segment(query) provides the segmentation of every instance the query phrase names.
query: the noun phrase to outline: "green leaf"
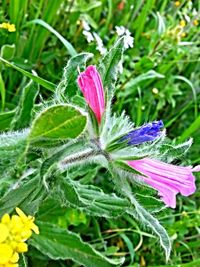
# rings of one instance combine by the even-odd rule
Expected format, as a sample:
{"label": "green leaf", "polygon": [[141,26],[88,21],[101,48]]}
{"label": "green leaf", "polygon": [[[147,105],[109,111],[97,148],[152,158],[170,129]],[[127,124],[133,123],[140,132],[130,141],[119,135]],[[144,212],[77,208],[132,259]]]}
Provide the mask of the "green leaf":
{"label": "green leaf", "polygon": [[[159,237],[160,243],[165,252],[166,260],[168,261],[170,256],[171,250],[171,242],[167,232],[164,228],[155,217],[154,217],[147,211],[143,208],[133,196],[132,194],[128,196],[135,207],[138,218],[137,218],[140,222],[141,223],[148,227]],[[132,212],[132,210],[129,210],[129,214],[135,217],[135,212]]]}
{"label": "green leaf", "polygon": [[15,51],[15,44],[10,45],[6,44],[2,46],[1,51],[1,57],[7,60],[11,60],[13,58]]}
{"label": "green leaf", "polygon": [[194,112],[195,118],[197,118],[198,110],[197,94],[197,88],[195,88],[193,84],[190,80],[183,76],[177,75],[175,75],[174,78],[180,80],[184,81],[191,89],[192,91],[194,102]]}
{"label": "green leaf", "polygon": [[47,23],[41,19],[36,19],[34,20],[33,20],[27,23],[27,25],[32,24],[38,24],[45,28],[52,33],[61,41],[68,51],[71,56],[73,56],[77,54],[76,50],[74,48],[70,42],[68,41],[59,33],[51,26]]}
{"label": "green leaf", "polygon": [[161,246],[162,246],[165,252],[166,258],[166,260],[168,260],[170,255],[171,249],[171,242],[166,230],[164,228],[155,217],[154,217],[146,210],[139,203],[134,195],[128,182],[128,176],[123,174],[123,178],[120,174],[122,172],[116,168],[112,165],[110,168],[111,173],[112,173],[117,190],[122,193],[125,197],[129,199],[133,206],[133,207],[128,210],[127,212],[135,218],[142,224],[149,227],[159,238]]}
{"label": "green leaf", "polygon": [[63,204],[61,207],[60,202],[60,200],[56,190],[55,189],[55,193],[53,192],[51,192],[48,196],[41,204],[38,211],[37,215],[37,219],[41,221],[45,221],[47,222],[51,221],[53,223],[58,223],[58,218],[64,214],[65,214],[66,210],[66,208]]}
{"label": "green leaf", "polygon": [[36,222],[40,230],[40,234],[35,236],[35,233],[28,243],[37,248],[41,252],[46,255],[50,258],[54,260],[63,260],[70,259],[84,266],[91,267],[110,267],[116,265],[118,265],[123,262],[123,258],[117,261],[107,258],[97,251],[90,245],[82,241],[80,237],[76,234],[66,230],[58,227],[55,225],[48,223],[40,222]]}
{"label": "green leaf", "polygon": [[123,37],[121,38],[120,38],[110,50],[111,51],[108,51],[100,63],[100,64],[98,68],[99,71],[102,79],[103,87],[104,85],[104,90],[107,90],[108,98],[110,99],[113,95],[113,93],[115,89],[115,83],[117,79],[118,69],[119,69],[118,65],[122,57],[124,50],[124,37]]}
{"label": "green leaf", "polygon": [[103,138],[107,141],[105,137],[106,135],[111,122],[110,116],[111,110],[111,101],[113,97],[115,90],[115,84],[117,80],[119,69],[119,64],[122,58],[123,53],[125,48],[124,47],[124,37],[121,37],[110,50],[106,54],[100,63],[98,67],[101,76],[104,89],[107,100],[107,104],[105,116],[103,116],[103,120],[102,121],[100,130],[101,134],[100,133],[101,138]]}
{"label": "green leaf", "polygon": [[[156,213],[162,211],[166,208],[163,202],[157,197],[151,196],[152,192],[154,192],[154,195],[157,196],[157,193],[155,193],[155,190],[148,188],[149,189],[148,191],[146,186],[145,188],[145,185],[143,189],[142,189],[138,187],[135,187],[135,197],[137,200],[142,206],[144,208],[151,213]],[[143,191],[145,191],[146,194],[144,195]],[[147,192],[151,190],[151,192]]]}
{"label": "green leaf", "polygon": [[15,110],[12,110],[12,111],[1,113],[0,114],[0,131],[4,131],[8,129],[9,129],[11,122],[15,114]]}
{"label": "green leaf", "polygon": [[[157,266],[159,265],[156,266],[156,267],[178,267],[176,266],[181,267],[199,267],[200,265],[200,259],[195,259],[197,260],[193,260],[187,263],[177,264],[179,265],[175,264],[175,266],[173,263],[168,265],[169,264],[162,265]],[[151,267],[155,267],[155,266],[155,265],[153,266],[148,266]],[[199,244],[199,242],[197,245],[198,248]],[[184,242],[183,244],[185,244]]]}
{"label": "green leaf", "polygon": [[[27,132],[23,132],[19,133],[20,132],[15,132],[13,133],[7,133],[0,135],[0,159],[1,157],[0,164],[0,178],[2,179],[7,176],[8,177],[12,176],[15,174],[16,176],[16,168],[18,167],[18,163],[22,163],[21,162],[20,160],[26,149],[27,143],[26,145]],[[23,167],[20,164],[19,168]]]}
{"label": "green leaf", "polygon": [[93,54],[89,53],[81,53],[71,58],[64,69],[64,71],[61,83],[60,83],[56,89],[56,90],[55,94],[58,99],[62,99],[62,98],[66,99],[66,95],[67,97],[71,97],[77,94],[80,90],[77,83],[77,79],[79,74],[78,71],[78,67],[79,69],[83,69],[85,68],[85,64],[89,59],[93,57]]}
{"label": "green leaf", "polygon": [[83,185],[78,182],[70,180],[69,178],[60,177],[58,187],[59,185],[59,194],[61,197],[63,203],[69,204],[74,207],[83,209],[85,212],[94,216],[98,216],[110,218],[113,217],[117,217],[123,214],[129,207],[129,202],[125,199],[119,197],[114,194],[105,194],[100,188],[90,185]]}
{"label": "green leaf", "polygon": [[190,138],[188,140],[183,143],[177,143],[173,142],[173,144],[170,139],[168,142],[167,144],[167,142],[161,145],[160,149],[159,149],[162,156],[167,157],[165,156],[169,155],[170,161],[166,161],[169,163],[174,159],[177,159],[179,156],[179,158],[187,153],[191,146],[192,146],[193,140],[194,139]]}
{"label": "green leaf", "polygon": [[7,66],[11,67],[16,70],[20,72],[25,76],[31,79],[39,84],[45,88],[53,92],[55,89],[55,84],[52,83],[38,76],[36,76],[29,72],[15,65],[4,59],[0,57],[0,61],[1,61],[7,65]]}
{"label": "green leaf", "polygon": [[38,84],[37,84],[32,81],[30,81],[24,88],[17,108],[15,114],[14,118],[13,118],[11,127],[13,131],[14,130],[22,129],[28,126],[30,122],[32,113],[32,110],[34,106],[34,103],[39,91],[39,87]]}
{"label": "green leaf", "polygon": [[122,114],[118,117],[115,113],[114,115],[109,117],[108,122],[106,126],[104,126],[103,130],[100,136],[100,141],[105,147],[106,152],[110,152],[114,150],[119,150],[119,149],[127,146],[127,142],[122,142],[121,138],[130,132],[134,129],[133,124],[128,116],[127,117],[123,111]]}
{"label": "green leaf", "polygon": [[28,261],[24,254],[23,253],[20,257],[19,264],[20,267],[28,267]]}
{"label": "green leaf", "polygon": [[42,185],[41,185],[39,177],[36,177],[25,183],[21,185],[20,185],[15,189],[11,189],[4,197],[0,199],[0,208],[1,206],[0,213],[0,217],[4,215],[6,213],[10,213],[17,207],[21,207],[25,213],[29,213],[34,214],[34,213],[37,209],[34,200],[38,193],[42,196],[41,191]]}
{"label": "green leaf", "polygon": [[52,106],[46,109],[37,116],[33,123],[29,137],[30,141],[35,142],[42,140],[64,140],[70,138],[75,138],[79,136],[84,130],[86,125],[87,119],[79,110],[72,106],[62,104],[64,105],[60,105]]}
{"label": "green leaf", "polygon": [[135,253],[133,245],[132,240],[130,240],[130,238],[126,235],[123,233],[121,233],[120,236],[124,241],[126,244],[130,253],[131,262],[129,263],[133,263]]}

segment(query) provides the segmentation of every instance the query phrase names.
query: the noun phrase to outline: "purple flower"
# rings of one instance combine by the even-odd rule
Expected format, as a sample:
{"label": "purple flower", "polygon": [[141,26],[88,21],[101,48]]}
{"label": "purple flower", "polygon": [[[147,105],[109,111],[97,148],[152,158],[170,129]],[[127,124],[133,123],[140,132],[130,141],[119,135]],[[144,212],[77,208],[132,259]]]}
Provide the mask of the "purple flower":
{"label": "purple flower", "polygon": [[134,169],[145,175],[140,177],[146,183],[157,190],[158,190],[160,196],[164,203],[168,206],[172,208],[176,208],[176,193],[180,193],[185,196],[188,196],[194,193],[196,189],[195,184],[195,178],[193,172],[200,171],[200,165],[193,168],[190,166],[185,167],[172,165],[173,164],[168,164],[157,160],[148,158],[138,160],[128,161],[128,164]]}
{"label": "purple flower", "polygon": [[102,83],[100,75],[97,70],[95,66],[92,65],[87,67],[85,71],[81,73],[78,77],[78,83],[81,90],[84,96],[86,101],[94,113],[99,124],[101,121],[102,116],[105,109],[105,105],[104,92]]}
{"label": "purple flower", "polygon": [[141,127],[132,131],[125,136],[121,139],[122,141],[127,140],[129,145],[137,145],[143,143],[143,142],[152,141],[154,140],[161,135],[161,133],[160,129],[164,127],[162,120],[158,121],[156,121],[149,123],[145,124]]}

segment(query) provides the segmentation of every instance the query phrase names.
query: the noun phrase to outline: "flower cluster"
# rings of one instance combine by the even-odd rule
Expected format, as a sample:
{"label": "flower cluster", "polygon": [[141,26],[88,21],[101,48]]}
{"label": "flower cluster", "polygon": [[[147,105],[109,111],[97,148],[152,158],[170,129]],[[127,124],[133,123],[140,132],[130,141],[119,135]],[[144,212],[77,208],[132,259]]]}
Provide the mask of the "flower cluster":
{"label": "flower cluster", "polygon": [[[195,178],[192,172],[200,171],[200,166],[193,168],[190,166],[186,167],[169,164],[160,161],[154,158],[146,157],[142,159],[126,161],[129,166],[139,172],[138,178],[143,180],[147,184],[157,190],[159,195],[164,203],[171,208],[176,208],[176,194],[180,193],[185,196],[189,196],[196,191],[195,182]],[[105,111],[105,103],[103,86],[100,75],[95,66],[90,66],[78,76],[78,83],[87,103],[94,113],[99,124],[101,123],[102,116]],[[134,130],[121,138],[121,142],[127,141],[127,145],[139,145],[143,143],[153,141],[159,138],[162,133],[160,130],[164,127],[163,121],[156,121],[154,122],[145,124],[141,127]]]}
{"label": "flower cluster", "polygon": [[83,32],[83,34],[86,38],[88,43],[93,42],[91,41],[96,41],[97,46],[96,49],[97,50],[99,51],[101,55],[104,55],[107,51],[107,50],[104,46],[103,42],[99,35],[95,32],[91,32],[91,29],[88,23],[84,20],[82,22],[83,30],[82,34]]}
{"label": "flower cluster", "polygon": [[12,215],[10,218],[9,214],[4,214],[1,219],[0,226],[0,267],[18,267],[19,253],[27,252],[28,248],[27,244],[24,242],[31,237],[32,231],[39,235],[39,229],[34,223],[34,217],[30,216],[26,216],[19,208],[15,208],[18,215]]}
{"label": "flower cluster", "polygon": [[119,37],[120,36],[124,36],[124,45],[125,49],[130,48],[128,47],[132,48],[133,47],[134,39],[131,35],[131,32],[123,26],[116,26],[115,29],[116,27],[116,31]]}
{"label": "flower cluster", "polygon": [[5,23],[1,23],[0,25],[0,29],[1,28],[8,30],[10,32],[15,32],[16,30],[16,28],[14,24],[12,24],[4,22]]}

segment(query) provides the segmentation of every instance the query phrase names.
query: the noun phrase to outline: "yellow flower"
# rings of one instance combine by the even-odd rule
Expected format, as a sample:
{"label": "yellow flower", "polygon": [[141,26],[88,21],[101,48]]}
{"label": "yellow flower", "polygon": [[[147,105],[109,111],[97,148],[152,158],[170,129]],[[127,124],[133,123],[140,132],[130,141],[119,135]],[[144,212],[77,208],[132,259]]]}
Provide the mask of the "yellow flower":
{"label": "yellow flower", "polygon": [[198,26],[199,24],[199,22],[196,18],[193,22],[194,27],[195,26]]}
{"label": "yellow flower", "polygon": [[2,223],[7,224],[10,222],[10,218],[9,214],[4,214],[1,220]]}
{"label": "yellow flower", "polygon": [[12,248],[7,244],[0,244],[0,264],[5,264],[9,262],[12,257],[13,253],[13,252]]}
{"label": "yellow flower", "polygon": [[8,29],[7,28],[7,23],[2,23],[1,25],[0,23],[0,28]]}
{"label": "yellow flower", "polygon": [[15,32],[16,30],[16,28],[14,24],[11,24],[9,23],[4,22],[0,24],[0,28],[2,28],[8,30],[10,32]]}
{"label": "yellow flower", "polygon": [[7,226],[1,223],[0,224],[0,234],[1,232],[0,239],[0,243],[4,242],[7,238],[9,234],[9,230]]}
{"label": "yellow flower", "polygon": [[15,32],[16,30],[16,28],[14,24],[10,24],[8,27],[8,31],[11,32]]}
{"label": "yellow flower", "polygon": [[174,3],[176,7],[179,7],[181,5],[180,1],[175,1],[175,3]]}
{"label": "yellow flower", "polygon": [[156,88],[153,88],[152,91],[154,94],[158,94],[159,92],[160,91]]}
{"label": "yellow flower", "polygon": [[28,247],[26,243],[22,242],[20,244],[19,242],[16,248],[17,252],[19,253],[23,253],[28,251]]}
{"label": "yellow flower", "polygon": [[10,216],[9,214],[4,214],[0,222],[0,267],[18,267],[19,253],[23,253],[28,251],[28,246],[25,241],[32,236],[32,231],[39,235],[39,229],[34,223],[34,217],[30,216],[26,216],[24,212],[18,208],[16,208],[17,215]]}
{"label": "yellow flower", "polygon": [[185,27],[186,25],[186,21],[185,20],[181,20],[180,23],[180,24],[181,27]]}
{"label": "yellow flower", "polygon": [[186,37],[186,33],[184,32],[182,32],[181,35],[182,38]]}
{"label": "yellow flower", "polygon": [[19,216],[27,229],[28,226],[29,229],[34,231],[37,234],[39,234],[39,228],[33,223],[34,221],[34,217],[30,216],[31,215],[27,216],[23,213],[23,211],[18,208],[16,208],[16,211]]}

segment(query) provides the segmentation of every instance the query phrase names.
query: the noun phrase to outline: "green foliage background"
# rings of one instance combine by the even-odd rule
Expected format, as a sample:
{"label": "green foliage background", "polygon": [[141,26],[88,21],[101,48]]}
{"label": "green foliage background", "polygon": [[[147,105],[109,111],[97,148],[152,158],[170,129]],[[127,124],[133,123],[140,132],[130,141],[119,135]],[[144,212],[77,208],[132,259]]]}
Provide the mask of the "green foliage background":
{"label": "green foliage background", "polygon": [[[113,0],[91,1],[80,0],[74,1],[53,0],[45,1],[12,0],[8,1],[1,1],[0,22],[8,22],[16,24],[16,32],[12,33],[0,28],[1,61],[0,66],[0,88],[1,98],[0,129],[3,133],[8,130],[19,130],[27,127],[34,113],[41,109],[39,102],[50,97],[63,76],[63,69],[70,57],[82,52],[92,52],[95,56],[90,63],[97,64],[100,57],[96,42],[88,43],[83,33],[85,20],[90,26],[90,31],[95,32],[102,38],[104,46],[109,49],[116,39],[115,26],[124,26],[128,28],[135,39],[133,48],[126,51],[123,64],[124,69],[117,84],[116,96],[113,101],[114,109],[119,115],[124,109],[137,126],[151,120],[162,119],[167,129],[167,136],[175,142],[185,141],[192,136],[194,144],[183,159],[184,163],[194,165],[200,163],[200,101],[199,24],[200,1],[181,1],[157,0],[136,1],[132,0],[117,1]],[[72,208],[64,209],[58,209],[56,195],[52,195],[52,199],[45,202],[41,209],[49,211],[45,214],[40,209],[38,219],[46,222],[46,227],[42,226],[46,232],[46,242],[53,251],[54,245],[48,237],[50,236],[49,222],[81,234],[82,239],[87,241],[97,249],[103,251],[105,256],[126,256],[126,262],[123,266],[200,266],[200,194],[198,189],[195,194],[188,198],[178,197],[178,204],[176,210],[169,209],[166,214],[157,215],[162,224],[166,227],[173,242],[173,249],[170,262],[166,265],[162,250],[159,247],[157,239],[127,215],[116,219],[110,219],[109,209],[107,213],[109,219],[89,217],[84,211],[78,211]],[[81,177],[82,185],[94,179],[110,193],[111,185],[104,170],[92,165],[90,169],[81,168],[73,170],[72,175]],[[56,251],[54,258],[48,259],[42,253],[46,248],[40,245],[41,240],[37,241],[37,249],[29,251],[30,255],[37,255],[37,259],[30,259],[32,266],[80,266],[76,263],[60,259],[56,262]],[[0,153],[1,157],[0,172],[4,172],[4,163],[11,167],[6,170],[7,177],[12,176],[12,170],[15,158],[24,148],[24,139],[16,137],[11,146],[13,151],[12,160],[8,163],[3,161],[6,144],[1,149]],[[37,176],[28,189],[24,189],[24,200],[18,200],[16,195],[12,202],[22,204],[32,193],[33,208],[38,205],[33,198],[42,190],[39,186],[33,195],[31,190],[38,183]],[[77,193],[84,199],[91,200],[93,196],[87,196],[87,188],[83,186],[82,191]],[[9,179],[3,179],[0,183],[2,196],[9,183]],[[72,244],[78,242],[78,236],[69,232],[68,237]],[[58,239],[62,237],[63,232],[54,228],[55,234]],[[90,248],[86,246],[87,253],[93,258],[95,252]],[[94,195],[99,194],[99,201],[102,202],[101,193],[94,187]],[[198,176],[196,188],[200,188],[200,181]],[[104,266],[99,257],[99,266]],[[81,60],[85,62],[87,56],[83,56]],[[26,266],[25,259],[21,266]],[[182,28],[183,19],[186,25]],[[23,169],[23,155],[21,159]],[[72,71],[71,75],[78,74]],[[72,101],[81,101],[77,98]],[[23,170],[17,170],[19,174]],[[36,237],[31,242],[35,242]],[[64,92],[68,94],[73,92]]]}

